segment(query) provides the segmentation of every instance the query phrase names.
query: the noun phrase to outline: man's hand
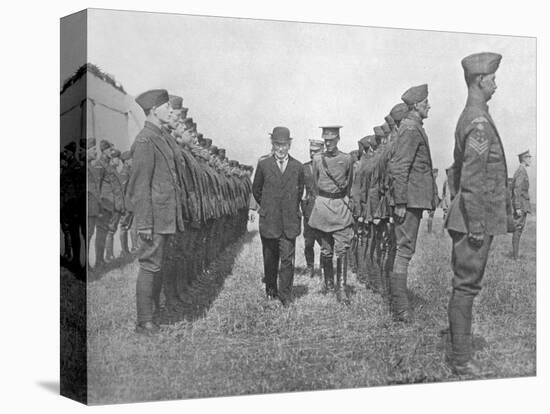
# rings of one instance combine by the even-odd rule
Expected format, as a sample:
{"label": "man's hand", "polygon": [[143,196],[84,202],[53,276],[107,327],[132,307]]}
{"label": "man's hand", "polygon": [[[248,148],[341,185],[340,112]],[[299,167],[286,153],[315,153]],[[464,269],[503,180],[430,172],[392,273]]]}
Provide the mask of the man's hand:
{"label": "man's hand", "polygon": [[138,235],[142,240],[147,242],[152,241],[152,230],[150,229],[146,230],[138,230]]}
{"label": "man's hand", "polygon": [[378,225],[380,222],[380,218],[377,218],[373,219],[373,221],[374,225]]}
{"label": "man's hand", "polygon": [[468,235],[468,239],[469,241],[473,246],[478,248],[482,246],[484,239],[484,233],[480,232],[469,232]]}
{"label": "man's hand", "polygon": [[515,216],[517,217],[521,217],[522,213],[522,210],[520,209],[516,209],[515,212]]}
{"label": "man's hand", "polygon": [[406,205],[404,204],[400,204],[395,207],[394,216],[395,214],[396,218],[398,223],[402,223],[404,220],[406,212]]}

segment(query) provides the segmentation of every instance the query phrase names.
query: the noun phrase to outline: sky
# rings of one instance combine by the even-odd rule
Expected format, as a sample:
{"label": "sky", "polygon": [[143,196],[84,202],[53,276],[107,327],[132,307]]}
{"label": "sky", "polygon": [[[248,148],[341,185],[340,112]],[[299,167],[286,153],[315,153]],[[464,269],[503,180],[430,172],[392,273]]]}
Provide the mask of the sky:
{"label": "sky", "polygon": [[[291,154],[300,161],[308,161],[308,139],[321,137],[320,125],[342,124],[340,148],[346,152],[355,149],[360,138],[373,133],[372,128],[383,123],[391,107],[399,102],[403,92],[411,86],[428,83],[431,111],[424,125],[429,138],[434,166],[442,170],[451,165],[456,123],[465,103],[467,91],[460,62],[466,55],[484,51],[498,52],[504,56],[496,76],[498,89],[489,105],[505,149],[510,177],[518,166],[517,154],[528,149],[536,155],[536,42],[534,38],[287,22],[91,9],[88,13],[88,60],[114,76],[132,96],[149,89],[163,87],[171,93],[181,95],[200,131],[218,146],[226,148],[228,157],[253,166],[259,157],[270,150],[269,133],[276,125],[288,126],[293,138]],[[530,173],[534,180],[536,172],[536,156]],[[61,73],[62,81],[72,73]]]}

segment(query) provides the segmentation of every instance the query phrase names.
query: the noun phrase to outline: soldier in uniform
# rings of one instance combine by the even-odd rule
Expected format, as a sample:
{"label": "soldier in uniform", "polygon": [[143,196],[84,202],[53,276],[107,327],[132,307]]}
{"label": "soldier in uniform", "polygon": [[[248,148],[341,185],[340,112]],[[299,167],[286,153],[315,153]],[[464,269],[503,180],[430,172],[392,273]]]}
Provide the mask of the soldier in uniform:
{"label": "soldier in uniform", "polygon": [[501,61],[501,55],[494,53],[478,53],[466,57],[461,61],[468,89],[468,96],[466,105],[458,121],[455,134],[454,162],[449,177],[451,192],[451,204],[446,222],[446,226],[452,239],[452,257],[451,262],[453,270],[452,291],[448,307],[449,328],[451,340],[451,347],[447,360],[453,372],[459,375],[473,375],[482,373],[472,358],[472,311],[474,298],[479,294],[491,244],[494,236],[513,230],[511,203],[507,196],[507,170],[504,150],[494,122],[489,113],[487,104],[496,90],[495,73]]}
{"label": "soldier in uniform", "polygon": [[117,149],[111,147],[110,152],[110,161],[101,187],[103,200],[108,206],[112,207],[112,211],[111,218],[109,222],[105,245],[105,260],[108,262],[114,260],[114,236],[118,227],[121,218],[124,212],[124,194],[122,182],[118,170],[120,163],[121,152]]}
{"label": "soldier in uniform", "polygon": [[393,272],[390,277],[391,304],[394,320],[406,322],[410,321],[407,283],[408,265],[414,254],[420,221],[424,210],[432,210],[436,207],[435,181],[432,173],[433,169],[428,138],[423,127],[423,121],[427,118],[430,107],[428,100],[428,88],[425,84],[409,88],[402,97],[403,102],[408,105],[409,111],[406,116],[401,122],[394,155],[391,160],[389,166],[393,181],[395,206],[394,215],[396,223],[395,230],[397,249]]}
{"label": "soldier in uniform", "polygon": [[449,180],[448,182],[449,177],[449,173],[451,170],[451,166],[445,170],[445,180],[443,184],[442,191],[442,195],[440,205],[443,211],[443,223],[442,227],[441,232],[444,233],[445,227],[445,223],[446,221],[451,200],[450,199],[450,195]]}
{"label": "soldier in uniform", "polygon": [[323,270],[326,290],[334,288],[334,278],[333,255],[336,255],[337,262],[336,271],[336,287],[339,294],[347,264],[346,254],[350,247],[353,236],[353,216],[349,198],[353,173],[353,161],[350,155],[339,151],[338,144],[340,137],[339,131],[342,126],[323,126],[322,131],[322,137],[325,143],[325,151],[313,157],[313,173],[314,185],[317,195],[309,221],[309,226],[320,231],[321,243],[321,266]]}
{"label": "soldier in uniform", "polygon": [[527,214],[531,212],[529,192],[529,179],[526,168],[530,166],[531,160],[531,156],[528,150],[518,155],[520,164],[514,175],[511,189],[514,214],[515,229],[512,238],[512,255],[515,261],[519,256],[519,248],[520,238],[524,228]]}
{"label": "soldier in uniform", "polygon": [[181,201],[182,193],[175,141],[162,129],[170,120],[170,109],[168,91],[160,89],[145,91],[135,99],[147,116],[144,127],[135,139],[133,150],[133,167],[132,174],[128,183],[127,196],[128,203],[134,212],[140,246],[138,259],[139,269],[136,287],[137,333],[151,334],[157,332],[159,328],[153,321],[154,310],[159,309],[160,291],[162,279],[161,272],[163,268],[163,251],[170,237],[183,229],[183,222]]}
{"label": "soldier in uniform", "polygon": [[314,277],[314,265],[315,259],[314,246],[316,241],[320,246],[320,238],[316,230],[310,227],[308,222],[315,200],[312,160],[315,154],[322,152],[324,147],[324,142],[321,140],[310,139],[310,161],[304,164],[304,175],[305,193],[301,203],[301,207],[303,215],[303,227],[304,225],[303,235],[305,244],[304,251],[307,267],[311,277]]}
{"label": "soldier in uniform", "polygon": [[[86,246],[89,246],[91,238],[96,230],[96,223],[101,212],[100,201],[100,183],[104,172],[101,166],[96,161],[97,156],[96,145],[96,140],[92,138],[88,140],[87,147],[87,158],[88,160],[87,167],[87,235]],[[88,250],[85,256],[88,257]]]}
{"label": "soldier in uniform", "polygon": [[259,228],[262,244],[264,263],[264,276],[268,298],[278,297],[284,306],[288,306],[292,298],[292,289],[294,270],[295,248],[295,241],[301,230],[301,216],[299,207],[304,188],[304,178],[303,165],[288,154],[291,142],[290,132],[288,128],[280,126],[274,128],[271,137],[273,155],[262,159],[258,162],[252,188],[254,197],[260,206],[260,217]]}
{"label": "soldier in uniform", "polygon": [[[130,230],[132,225],[134,216],[132,211],[126,208],[125,207],[120,222],[119,229],[120,233],[121,253],[124,256],[129,255],[130,253],[128,233],[135,234]],[[123,163],[122,169],[118,175],[122,190],[123,197],[125,196],[129,179],[131,175],[132,156],[130,151],[125,151],[120,158]],[[132,244],[132,250],[136,250],[136,241],[135,237],[131,236]]]}

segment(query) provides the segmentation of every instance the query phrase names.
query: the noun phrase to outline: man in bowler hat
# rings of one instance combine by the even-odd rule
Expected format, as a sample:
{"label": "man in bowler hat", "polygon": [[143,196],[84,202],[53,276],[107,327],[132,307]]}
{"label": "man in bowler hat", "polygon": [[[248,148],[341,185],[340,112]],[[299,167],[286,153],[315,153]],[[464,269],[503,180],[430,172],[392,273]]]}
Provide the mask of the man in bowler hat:
{"label": "man in bowler hat", "polygon": [[301,231],[301,214],[299,209],[304,187],[303,165],[288,154],[291,144],[290,132],[288,128],[280,126],[274,128],[271,136],[272,154],[259,160],[253,182],[252,189],[253,195],[259,206],[259,228],[262,244],[264,264],[264,275],[267,298],[278,298],[284,306],[288,306],[291,301],[295,258],[295,240]]}

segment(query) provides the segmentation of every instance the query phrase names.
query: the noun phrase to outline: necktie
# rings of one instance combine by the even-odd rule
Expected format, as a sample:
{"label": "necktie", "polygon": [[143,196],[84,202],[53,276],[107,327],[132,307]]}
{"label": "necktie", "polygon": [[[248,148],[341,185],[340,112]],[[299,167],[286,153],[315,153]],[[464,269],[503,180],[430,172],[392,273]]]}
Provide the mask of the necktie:
{"label": "necktie", "polygon": [[279,163],[279,168],[281,172],[281,173],[285,173],[284,172],[283,168],[284,160],[280,160],[278,161]]}

